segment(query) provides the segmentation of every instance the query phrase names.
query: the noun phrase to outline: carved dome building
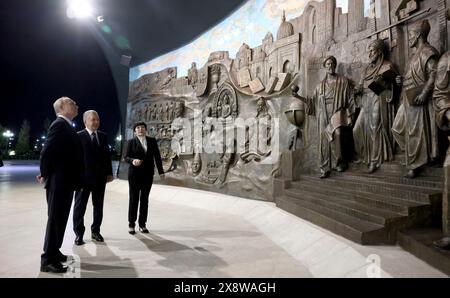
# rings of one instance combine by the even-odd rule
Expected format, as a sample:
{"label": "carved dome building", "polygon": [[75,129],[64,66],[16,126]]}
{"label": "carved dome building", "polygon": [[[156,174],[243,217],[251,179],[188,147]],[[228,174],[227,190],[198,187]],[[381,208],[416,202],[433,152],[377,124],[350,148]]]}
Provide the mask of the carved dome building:
{"label": "carved dome building", "polygon": [[285,12],[283,11],[282,21],[279,28],[277,32],[277,40],[278,40],[294,35],[294,28],[291,22],[286,21]]}

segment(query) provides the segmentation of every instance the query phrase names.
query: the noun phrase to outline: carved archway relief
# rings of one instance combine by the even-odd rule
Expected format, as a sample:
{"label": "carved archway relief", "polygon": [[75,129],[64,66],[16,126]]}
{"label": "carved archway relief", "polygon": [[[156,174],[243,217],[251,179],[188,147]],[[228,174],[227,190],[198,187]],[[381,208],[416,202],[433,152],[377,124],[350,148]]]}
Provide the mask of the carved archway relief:
{"label": "carved archway relief", "polygon": [[222,85],[221,85],[214,97],[212,109],[212,116],[217,118],[220,117],[226,118],[230,116],[236,118],[238,114],[238,105],[236,92],[232,85],[228,82],[226,82]]}

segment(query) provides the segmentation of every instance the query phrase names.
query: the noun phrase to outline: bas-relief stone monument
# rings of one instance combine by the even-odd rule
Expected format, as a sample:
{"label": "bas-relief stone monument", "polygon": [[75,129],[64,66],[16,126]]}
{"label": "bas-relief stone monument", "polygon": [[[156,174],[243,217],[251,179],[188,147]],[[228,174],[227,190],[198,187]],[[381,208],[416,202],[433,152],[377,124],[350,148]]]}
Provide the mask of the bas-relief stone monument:
{"label": "bas-relief stone monument", "polygon": [[[345,212],[351,203],[357,209],[370,200],[347,203],[324,201],[319,209],[314,198],[307,198],[308,191],[315,193],[321,191],[342,192],[343,200],[357,199],[364,192],[375,195],[381,200],[377,185],[387,172],[401,185],[385,192],[386,200],[398,193],[399,200],[412,188],[412,192],[429,182],[417,182],[430,171],[430,165],[442,165],[443,152],[438,145],[444,139],[437,129],[446,126],[446,79],[438,65],[441,54],[448,50],[449,39],[447,13],[450,3],[445,0],[396,0],[386,1],[372,0],[368,16],[364,15],[363,1],[348,0],[348,13],[343,13],[334,0],[325,0],[321,2],[310,1],[297,17],[287,21],[284,12],[276,35],[268,32],[259,46],[251,48],[244,39],[234,58],[224,51],[213,52],[203,66],[193,62],[187,76],[178,78],[176,67],[145,75],[130,84],[127,125],[128,138],[132,137],[131,126],[134,121],[144,121],[148,123],[150,133],[157,138],[162,151],[168,183],[274,202],[280,207],[314,222],[313,214],[323,214],[315,223],[333,229],[324,218],[328,217],[341,220],[347,226],[345,216],[356,216],[353,211]],[[363,243],[379,241],[391,243],[396,226],[366,224],[359,236],[342,233]],[[289,188],[293,188],[299,178],[303,202],[289,200]],[[399,226],[413,225],[412,219],[408,217]],[[334,189],[338,178],[343,180],[342,189]],[[439,117],[435,103],[438,99],[442,103]],[[371,220],[363,216],[361,208],[358,221]],[[429,213],[414,216],[425,221]],[[391,204],[383,201],[376,208]],[[402,208],[396,206],[388,212]],[[319,176],[326,179],[313,180]]]}
{"label": "bas-relief stone monument", "polygon": [[[128,139],[132,136],[130,128],[135,121],[145,121],[149,127],[149,134],[158,139],[169,183],[265,200],[273,200],[272,191],[273,177],[281,151],[288,150],[285,133],[280,128],[289,126],[280,108],[290,98],[288,85],[298,82],[301,57],[301,34],[294,32],[294,27],[283,15],[275,41],[270,31],[265,37],[260,47],[251,48],[244,42],[233,60],[226,51],[212,52],[205,65],[199,66],[194,61],[189,69],[187,77],[176,78],[176,67],[145,75],[130,84],[128,107]],[[183,106],[182,114],[176,112],[178,106]]]}

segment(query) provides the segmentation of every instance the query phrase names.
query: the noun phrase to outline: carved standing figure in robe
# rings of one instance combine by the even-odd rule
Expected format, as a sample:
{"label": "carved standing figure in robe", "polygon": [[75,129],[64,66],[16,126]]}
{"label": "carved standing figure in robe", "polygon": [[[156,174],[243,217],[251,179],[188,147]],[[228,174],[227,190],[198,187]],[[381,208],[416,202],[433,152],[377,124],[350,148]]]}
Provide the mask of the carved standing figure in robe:
{"label": "carved standing figure in robe", "polygon": [[[440,59],[437,68],[437,73],[433,96],[433,100],[435,104],[436,118],[436,122],[439,128],[445,131],[450,131],[450,50],[449,52],[444,53]],[[442,200],[443,201],[442,212],[443,238],[434,242],[435,246],[441,249],[450,250],[450,190],[449,186],[450,182],[450,146],[447,151],[446,158],[444,163],[445,185],[444,194]]]}
{"label": "carved standing figure in robe", "polygon": [[436,69],[439,55],[437,50],[427,42],[427,38],[430,31],[430,26],[428,20],[422,20],[413,24],[409,30],[409,46],[417,50],[407,64],[406,74],[402,82],[401,77],[397,77],[397,83],[403,84],[401,95],[401,105],[395,118],[392,130],[393,135],[400,147],[405,153],[405,160],[407,171],[406,177],[413,178],[417,176],[419,168],[431,162],[438,157],[437,129],[431,96],[434,86],[436,74]]}
{"label": "carved standing figure in robe", "polygon": [[319,151],[319,156],[320,178],[325,178],[330,175],[331,169],[335,169],[340,172],[345,171],[347,167],[347,162],[343,159],[342,148],[342,127],[351,126],[355,107],[353,93],[353,88],[350,82],[347,78],[336,73],[337,59],[333,56],[329,56],[324,60],[323,65],[327,72],[325,77],[315,90],[312,98],[304,98],[299,96],[294,90],[292,95],[306,103],[306,113],[309,115],[315,115],[318,121]]}
{"label": "carved standing figure in robe", "polygon": [[384,58],[384,45],[383,41],[378,39],[371,42],[368,47],[369,57],[370,62],[363,72],[361,79],[355,90],[355,95],[360,95],[360,104],[361,110],[357,120],[353,129],[353,134],[355,145],[355,150],[359,161],[365,162],[368,166],[368,172],[372,174],[385,161],[391,161],[394,156],[393,138],[391,129],[395,114],[394,105],[394,98],[397,93],[395,79],[398,74],[393,64]]}

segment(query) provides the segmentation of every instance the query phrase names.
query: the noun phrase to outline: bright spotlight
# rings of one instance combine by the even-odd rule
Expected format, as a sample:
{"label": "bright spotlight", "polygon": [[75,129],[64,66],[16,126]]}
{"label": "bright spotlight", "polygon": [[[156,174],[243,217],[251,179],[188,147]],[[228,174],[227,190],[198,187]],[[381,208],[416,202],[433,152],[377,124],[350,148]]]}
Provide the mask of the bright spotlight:
{"label": "bright spotlight", "polygon": [[91,16],[93,12],[92,7],[89,1],[87,0],[69,0],[68,3],[68,7],[66,13],[69,18],[82,18],[86,17]]}

